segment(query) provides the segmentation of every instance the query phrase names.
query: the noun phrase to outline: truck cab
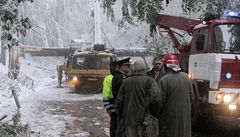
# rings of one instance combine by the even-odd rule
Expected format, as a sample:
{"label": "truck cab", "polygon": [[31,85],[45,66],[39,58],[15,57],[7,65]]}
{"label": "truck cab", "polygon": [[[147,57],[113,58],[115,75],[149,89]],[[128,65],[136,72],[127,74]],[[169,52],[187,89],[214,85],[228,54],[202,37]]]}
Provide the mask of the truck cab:
{"label": "truck cab", "polygon": [[75,87],[75,88],[78,92],[85,93],[100,93],[102,90],[102,84],[105,76],[106,76],[111,73],[110,72],[109,66],[110,62],[116,59],[116,55],[111,53],[105,52],[79,52],[77,51],[72,55],[69,67],[69,78],[71,82]]}
{"label": "truck cab", "polygon": [[[195,102],[197,102],[194,109],[198,109],[197,113],[206,109],[207,114],[224,115],[240,117],[240,68],[240,12],[233,12],[229,11],[224,13],[223,17],[210,16],[211,18],[207,17],[202,20],[198,20],[175,16],[160,14],[157,16],[155,25],[157,29],[163,29],[167,32],[179,54],[179,60],[181,67],[189,76],[193,84],[193,88],[195,91]],[[176,29],[186,31],[192,38],[189,44],[185,45],[181,44],[175,35],[179,34],[173,30]]]}
{"label": "truck cab", "polygon": [[192,79],[196,81],[199,90],[198,91],[199,96],[208,103],[209,103],[211,108],[216,114],[225,115],[233,114],[238,117],[240,116],[240,112],[238,111],[240,102],[239,98],[240,88],[240,59],[239,61],[240,55],[240,19],[236,18],[229,17],[225,17],[221,19],[215,19],[195,27],[193,36],[196,39],[193,39],[191,44],[192,46],[189,58],[188,72]]}

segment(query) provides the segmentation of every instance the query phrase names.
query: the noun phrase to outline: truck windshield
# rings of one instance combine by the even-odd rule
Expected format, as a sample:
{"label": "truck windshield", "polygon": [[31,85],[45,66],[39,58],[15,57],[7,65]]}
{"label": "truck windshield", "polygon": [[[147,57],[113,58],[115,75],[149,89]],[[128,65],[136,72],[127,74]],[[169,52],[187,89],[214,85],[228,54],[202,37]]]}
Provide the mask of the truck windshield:
{"label": "truck windshield", "polygon": [[240,52],[240,24],[225,24],[221,25],[218,25],[214,27],[215,45],[215,51],[219,53],[235,53],[239,54]]}
{"label": "truck windshield", "polygon": [[75,56],[73,57],[73,61],[72,68],[79,69],[97,69],[104,70],[109,69],[109,65],[111,57],[107,56],[101,56],[91,55],[88,55],[84,56]]}

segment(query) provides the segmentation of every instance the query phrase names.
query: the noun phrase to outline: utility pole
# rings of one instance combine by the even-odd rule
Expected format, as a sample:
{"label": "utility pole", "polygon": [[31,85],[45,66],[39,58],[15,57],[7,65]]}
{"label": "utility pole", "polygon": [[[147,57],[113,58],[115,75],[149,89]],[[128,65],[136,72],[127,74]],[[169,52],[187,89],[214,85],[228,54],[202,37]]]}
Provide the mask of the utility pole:
{"label": "utility pole", "polygon": [[94,26],[95,30],[94,35],[95,33],[94,41],[94,45],[102,45],[104,44],[102,40],[101,33],[101,19],[100,12],[101,14],[100,5],[100,0],[95,0],[94,7]]}
{"label": "utility pole", "polygon": [[101,30],[102,32],[101,27],[101,17],[100,12],[101,14],[100,2],[101,4],[100,0],[95,0],[94,5],[94,41],[93,50],[96,51],[101,51],[105,50],[106,46],[105,48],[105,44],[102,39]]}

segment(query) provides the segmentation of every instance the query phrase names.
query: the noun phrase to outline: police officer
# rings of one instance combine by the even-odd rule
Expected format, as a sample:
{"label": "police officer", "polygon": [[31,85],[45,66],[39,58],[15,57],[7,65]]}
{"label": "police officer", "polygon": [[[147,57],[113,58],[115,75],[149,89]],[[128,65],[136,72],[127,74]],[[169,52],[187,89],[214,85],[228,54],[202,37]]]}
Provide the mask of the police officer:
{"label": "police officer", "polygon": [[116,60],[110,63],[110,74],[105,77],[103,83],[103,93],[102,91],[103,99],[104,107],[106,110],[110,117],[110,133],[111,137],[115,137],[115,135],[114,130],[116,126],[115,125],[116,118],[113,116],[116,116],[112,113],[115,113],[115,108],[113,104],[110,103],[115,101],[113,101],[112,88],[112,82],[113,76],[116,71],[117,67],[116,69]]}
{"label": "police officer", "polygon": [[[112,81],[112,90],[113,100],[111,100],[111,105],[115,107],[115,101],[117,97],[118,93],[118,92],[124,79],[126,79],[130,70],[130,58],[131,57],[127,58],[117,61],[117,65],[116,63],[118,69],[114,75]],[[111,126],[110,133],[111,137],[115,137],[118,124],[117,121],[117,116],[116,111],[114,108],[114,112],[110,114],[111,118]]]}

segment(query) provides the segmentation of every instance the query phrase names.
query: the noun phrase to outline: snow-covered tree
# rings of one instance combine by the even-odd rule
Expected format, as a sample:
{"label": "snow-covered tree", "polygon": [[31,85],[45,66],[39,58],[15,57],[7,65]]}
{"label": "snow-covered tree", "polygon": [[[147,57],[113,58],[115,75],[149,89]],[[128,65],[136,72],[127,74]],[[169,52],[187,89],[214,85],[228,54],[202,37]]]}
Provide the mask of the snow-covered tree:
{"label": "snow-covered tree", "polygon": [[25,1],[33,2],[33,0],[1,0],[0,3],[0,28],[1,30],[0,35],[1,33],[2,46],[10,48],[15,45],[16,45],[18,35],[21,34],[24,36],[26,35],[26,30],[31,28],[31,26],[30,19],[26,17],[26,18],[20,16],[19,13],[19,8]]}
{"label": "snow-covered tree", "polygon": [[[155,21],[154,20],[155,16],[163,10],[164,6],[162,5],[168,5],[169,3],[173,3],[176,1],[172,0],[122,0],[122,19],[119,23],[119,27],[124,26],[125,23],[134,24],[134,22],[146,22],[150,24]],[[226,9],[239,9],[239,0],[231,0],[227,1],[219,0],[210,0],[212,1],[206,0],[182,0],[182,4],[181,6],[182,10],[186,13],[199,12],[205,13],[210,12],[214,14],[217,14],[222,13]],[[113,6],[115,5],[117,1],[115,0],[102,0],[103,6],[105,10],[105,13],[109,16],[113,22],[114,20],[114,10]]]}
{"label": "snow-covered tree", "polygon": [[[143,21],[151,24],[153,22],[156,15],[157,14],[162,10],[163,10],[163,2],[166,2],[166,5],[170,3],[171,2],[175,2],[171,0],[122,0],[122,20],[120,23],[124,24],[126,22],[133,25],[135,20],[142,22],[144,22]],[[200,5],[202,4],[202,0],[182,0],[182,7],[185,12],[194,11],[201,9]],[[114,19],[114,13],[113,6],[116,2],[116,0],[102,0],[103,6],[105,10],[105,12],[113,21]]]}

